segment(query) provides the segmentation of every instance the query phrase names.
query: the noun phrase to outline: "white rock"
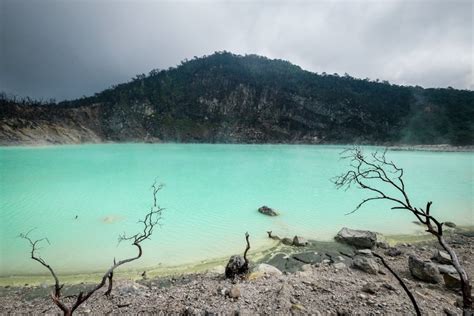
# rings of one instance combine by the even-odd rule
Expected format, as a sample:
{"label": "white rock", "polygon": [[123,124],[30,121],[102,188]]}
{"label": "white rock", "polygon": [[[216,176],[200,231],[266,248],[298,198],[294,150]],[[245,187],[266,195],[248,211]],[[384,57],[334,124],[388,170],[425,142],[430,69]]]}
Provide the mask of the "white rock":
{"label": "white rock", "polygon": [[277,276],[282,275],[282,272],[277,268],[271,265],[263,263],[261,263],[255,267],[253,271],[255,272],[259,272],[263,273],[267,275]]}
{"label": "white rock", "polygon": [[333,265],[335,269],[345,269],[346,267],[346,266],[343,262],[340,262],[336,263]]}

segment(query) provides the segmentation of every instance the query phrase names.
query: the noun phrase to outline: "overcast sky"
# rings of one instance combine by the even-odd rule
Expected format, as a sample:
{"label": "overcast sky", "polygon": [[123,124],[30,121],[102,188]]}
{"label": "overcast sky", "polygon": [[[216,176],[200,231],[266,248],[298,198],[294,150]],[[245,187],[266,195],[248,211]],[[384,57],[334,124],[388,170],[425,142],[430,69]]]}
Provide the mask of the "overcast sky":
{"label": "overcast sky", "polygon": [[346,72],[355,77],[388,80],[393,83],[434,87],[453,87],[473,90],[473,2],[456,0],[436,1],[425,0],[323,1],[188,1],[172,2],[131,0],[127,1],[93,0],[86,1],[18,0],[0,0],[0,90],[23,96],[63,99],[93,94],[114,84],[126,81],[138,73],[147,73],[154,68],[166,68],[177,65],[181,60],[225,50],[240,54],[251,53],[288,60],[310,71],[342,74]]}

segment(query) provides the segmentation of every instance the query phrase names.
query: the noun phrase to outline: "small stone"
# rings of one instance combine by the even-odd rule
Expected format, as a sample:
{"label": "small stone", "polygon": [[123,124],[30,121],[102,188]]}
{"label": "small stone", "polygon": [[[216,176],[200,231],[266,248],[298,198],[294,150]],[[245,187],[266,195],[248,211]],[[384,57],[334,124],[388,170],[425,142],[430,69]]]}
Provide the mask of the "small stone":
{"label": "small stone", "polygon": [[451,228],[455,228],[458,226],[454,223],[449,221],[445,222],[444,221],[444,225]]}
{"label": "small stone", "polygon": [[434,261],[435,261],[442,264],[452,264],[452,261],[450,256],[447,252],[438,250],[436,250],[431,259]]}
{"label": "small stone", "polygon": [[378,290],[378,286],[374,283],[372,282],[368,282],[362,287],[362,291],[371,294],[376,294]]}
{"label": "small stone", "polygon": [[278,276],[282,275],[282,272],[277,268],[272,265],[263,263],[259,264],[253,269],[253,272],[259,272],[269,276]]}
{"label": "small stone", "polygon": [[312,266],[309,264],[304,264],[301,268],[302,271],[310,271],[312,270]]}
{"label": "small stone", "polygon": [[357,254],[359,254],[370,257],[373,257],[373,254],[371,250],[369,249],[359,249],[361,250],[357,250]]}
{"label": "small stone", "polygon": [[361,299],[366,299],[367,297],[368,296],[362,293],[360,293],[356,296]]}
{"label": "small stone", "polygon": [[454,312],[447,308],[444,308],[443,310],[446,315],[449,316],[455,316],[458,314]]}
{"label": "small stone", "polygon": [[347,268],[347,266],[342,262],[338,262],[333,265],[335,269],[338,269],[339,270]]}
{"label": "small stone", "polygon": [[455,274],[443,274],[443,276],[444,282],[447,288],[453,289],[457,289],[461,288],[461,281],[459,275]]}
{"label": "small stone", "polygon": [[391,257],[394,257],[399,256],[403,253],[402,252],[400,249],[393,247],[389,248],[386,252],[385,250],[385,254]]}
{"label": "small stone", "polygon": [[241,294],[240,288],[239,287],[235,285],[236,286],[232,286],[229,291],[228,296],[231,298],[239,298]]}
{"label": "small stone", "polygon": [[457,272],[454,266],[450,265],[440,265],[442,264],[438,265],[437,264],[439,272],[442,274],[456,274]]}
{"label": "small stone", "polygon": [[299,311],[305,311],[305,308],[300,304],[292,304],[291,309]]}
{"label": "small stone", "polygon": [[217,293],[221,295],[226,296],[228,294],[229,290],[224,287],[220,287],[217,289]]}
{"label": "small stone", "polygon": [[353,260],[352,267],[363,271],[372,274],[376,274],[379,270],[379,266],[376,261],[372,258],[361,255],[356,255]]}
{"label": "small stone", "polygon": [[383,286],[387,289],[391,291],[396,291],[396,288],[392,285],[388,283],[384,283]]}

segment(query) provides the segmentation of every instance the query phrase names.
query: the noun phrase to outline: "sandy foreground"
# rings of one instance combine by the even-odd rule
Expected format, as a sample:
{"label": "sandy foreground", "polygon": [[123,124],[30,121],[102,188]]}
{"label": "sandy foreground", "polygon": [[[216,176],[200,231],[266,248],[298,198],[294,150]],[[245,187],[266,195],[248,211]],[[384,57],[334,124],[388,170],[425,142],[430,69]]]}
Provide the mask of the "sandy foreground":
{"label": "sandy foreground", "polygon": [[[279,268],[282,273],[266,273],[256,272],[245,278],[233,280],[225,279],[223,274],[224,266],[216,267],[205,273],[137,280],[117,280],[111,297],[104,296],[105,288],[96,293],[75,312],[82,314],[162,314],[211,315],[215,314],[236,315],[316,314],[322,315],[377,314],[415,314],[411,303],[395,278],[382,265],[378,274],[370,274],[351,267],[351,256],[357,252],[349,247],[335,247],[328,243],[299,248],[289,247],[283,248],[261,260]],[[411,275],[408,266],[408,255],[413,254],[428,261],[439,247],[434,240],[409,244],[403,243],[395,246],[403,253],[394,257],[384,255],[388,263],[404,280],[414,294],[423,314],[449,315],[462,313],[457,302],[461,297],[459,291],[447,289],[443,282],[432,284],[417,280]],[[0,314],[40,313],[55,314],[61,312],[49,298],[50,286],[17,287],[5,286],[0,288]],[[448,239],[453,246],[472,281],[474,274],[474,234],[460,231],[450,235]],[[71,303],[80,290],[91,286],[86,284],[66,286],[62,295]],[[376,248],[377,253],[384,254],[388,249]]]}

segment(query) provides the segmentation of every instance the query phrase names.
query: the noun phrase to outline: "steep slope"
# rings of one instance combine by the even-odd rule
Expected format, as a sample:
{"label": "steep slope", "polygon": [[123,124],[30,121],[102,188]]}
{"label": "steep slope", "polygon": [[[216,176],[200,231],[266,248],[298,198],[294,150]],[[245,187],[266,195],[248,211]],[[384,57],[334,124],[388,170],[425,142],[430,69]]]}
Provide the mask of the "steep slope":
{"label": "steep slope", "polygon": [[278,142],[329,143],[391,143],[426,144],[447,143],[464,145],[474,143],[474,92],[454,89],[424,89],[420,87],[405,87],[344,76],[310,73],[284,60],[272,60],[255,55],[241,56],[222,52],[184,62],[178,67],[138,76],[130,82],[121,84],[90,97],[56,104],[38,106],[5,100],[1,101],[0,142],[4,144],[21,143],[69,143],[115,141],[235,142],[252,143]]}

